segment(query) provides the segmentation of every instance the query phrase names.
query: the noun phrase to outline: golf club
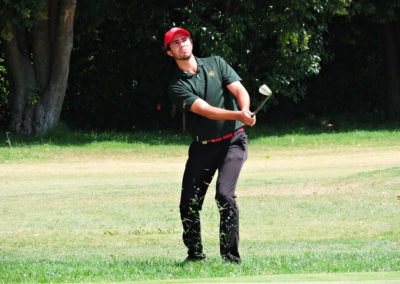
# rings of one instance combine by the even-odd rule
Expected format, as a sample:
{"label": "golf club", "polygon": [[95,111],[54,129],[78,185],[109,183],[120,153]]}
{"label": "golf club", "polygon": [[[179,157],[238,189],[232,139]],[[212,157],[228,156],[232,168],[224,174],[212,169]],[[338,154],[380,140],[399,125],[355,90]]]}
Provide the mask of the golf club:
{"label": "golf club", "polygon": [[262,84],[264,85],[260,86],[259,91],[261,94],[266,96],[266,98],[264,100],[258,107],[254,112],[254,114],[255,116],[258,112],[271,96],[272,94],[272,92],[266,84]]}

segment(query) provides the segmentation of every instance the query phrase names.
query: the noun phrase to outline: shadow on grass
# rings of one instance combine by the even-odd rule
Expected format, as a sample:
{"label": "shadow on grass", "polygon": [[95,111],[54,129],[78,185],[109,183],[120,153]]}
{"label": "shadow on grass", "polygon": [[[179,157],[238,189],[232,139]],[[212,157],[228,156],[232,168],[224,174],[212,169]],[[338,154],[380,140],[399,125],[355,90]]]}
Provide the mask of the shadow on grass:
{"label": "shadow on grass", "polygon": [[[106,131],[91,131],[71,130],[65,125],[61,123],[45,136],[39,137],[20,135],[2,130],[0,133],[0,147],[18,146],[39,145],[48,144],[62,146],[79,146],[94,143],[105,143],[109,142],[116,143],[126,143],[130,144],[137,143],[141,143],[149,145],[189,145],[192,140],[189,134],[178,130],[141,130],[128,132]],[[246,131],[250,139],[256,139],[261,137],[276,136],[282,136],[290,134],[313,135],[332,133],[344,133],[354,131],[398,131],[400,128],[399,123],[390,123],[373,125],[369,124],[353,124],[341,123],[333,124],[321,121],[317,123],[304,121],[292,122],[269,123],[259,124],[251,128],[247,126]]]}

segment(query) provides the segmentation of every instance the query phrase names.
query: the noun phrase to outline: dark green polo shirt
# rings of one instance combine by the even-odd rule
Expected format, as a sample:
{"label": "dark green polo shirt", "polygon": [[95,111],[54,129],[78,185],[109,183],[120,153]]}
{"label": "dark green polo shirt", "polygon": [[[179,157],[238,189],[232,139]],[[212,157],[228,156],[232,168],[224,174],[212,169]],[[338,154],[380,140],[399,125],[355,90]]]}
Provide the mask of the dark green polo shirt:
{"label": "dark green polo shirt", "polygon": [[205,58],[196,58],[198,65],[198,69],[196,74],[188,73],[178,69],[174,78],[171,82],[168,91],[169,95],[175,104],[183,111],[188,114],[188,129],[194,139],[200,141],[221,137],[234,131],[244,125],[240,121],[218,120],[211,120],[188,111],[194,102],[198,97],[204,100],[212,106],[229,110],[238,110],[236,99],[229,91],[226,86],[233,82],[242,80],[237,74],[220,56],[214,56]]}

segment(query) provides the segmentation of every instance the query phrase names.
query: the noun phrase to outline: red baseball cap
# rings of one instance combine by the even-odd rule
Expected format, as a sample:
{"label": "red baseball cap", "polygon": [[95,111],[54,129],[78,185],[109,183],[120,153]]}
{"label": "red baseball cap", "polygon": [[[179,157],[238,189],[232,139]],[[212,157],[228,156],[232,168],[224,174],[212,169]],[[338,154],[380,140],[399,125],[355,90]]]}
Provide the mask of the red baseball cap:
{"label": "red baseball cap", "polygon": [[166,32],[164,39],[164,44],[166,49],[168,49],[168,45],[171,41],[174,35],[178,33],[181,33],[185,35],[190,37],[190,33],[186,30],[182,28],[177,27],[173,27],[175,28],[171,28],[168,32]]}

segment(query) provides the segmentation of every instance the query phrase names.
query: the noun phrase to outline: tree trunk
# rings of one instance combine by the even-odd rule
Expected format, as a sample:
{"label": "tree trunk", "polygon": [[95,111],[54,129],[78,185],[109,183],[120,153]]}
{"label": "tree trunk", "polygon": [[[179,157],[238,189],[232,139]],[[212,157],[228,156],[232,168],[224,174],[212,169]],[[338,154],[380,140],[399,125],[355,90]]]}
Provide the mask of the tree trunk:
{"label": "tree trunk", "polygon": [[30,135],[45,135],[59,120],[66,91],[69,71],[70,57],[73,45],[73,24],[77,0],[48,0],[30,34],[25,30],[18,30],[15,25],[9,23],[13,37],[11,41],[6,42],[6,52],[12,80],[11,107],[11,129],[18,133]]}
{"label": "tree trunk", "polygon": [[399,117],[400,111],[400,36],[400,21],[395,22],[383,24],[384,45],[385,49],[385,64],[387,85],[388,99],[388,114],[392,117]]}

